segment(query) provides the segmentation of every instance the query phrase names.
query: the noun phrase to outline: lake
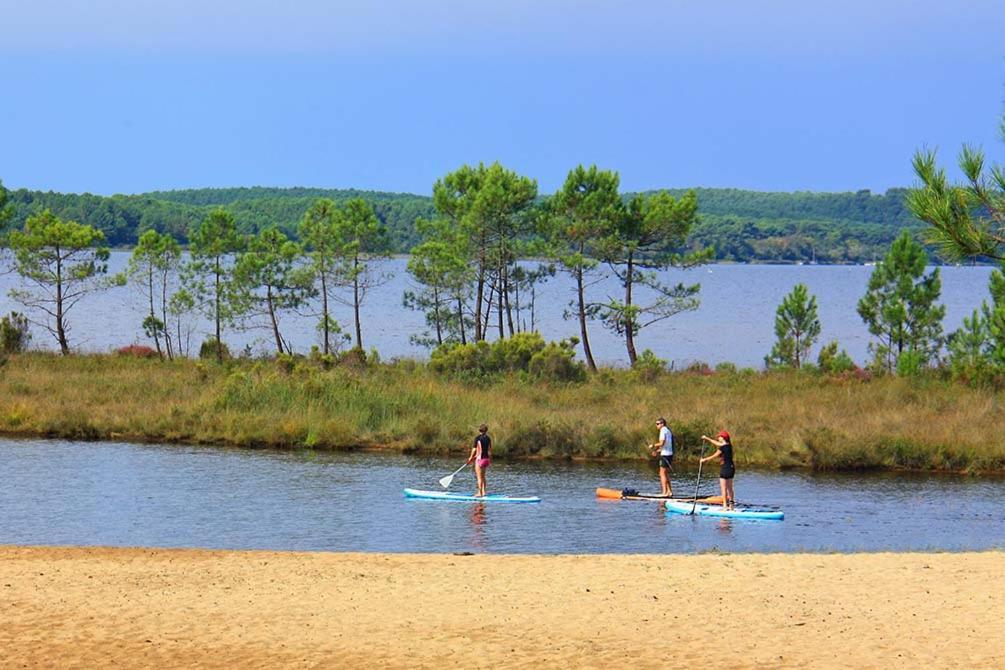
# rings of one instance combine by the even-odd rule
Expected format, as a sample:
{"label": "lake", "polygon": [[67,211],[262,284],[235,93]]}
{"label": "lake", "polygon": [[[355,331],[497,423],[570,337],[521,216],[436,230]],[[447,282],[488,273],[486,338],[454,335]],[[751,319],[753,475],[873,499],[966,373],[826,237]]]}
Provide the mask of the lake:
{"label": "lake", "polygon": [[[458,460],[368,453],[320,453],[305,451],[258,451],[225,448],[0,438],[0,470],[5,476],[0,492],[0,544],[131,546],[389,552],[623,553],[753,552],[959,550],[1005,548],[1005,479],[934,475],[820,475],[803,472],[739,472],[735,483],[739,501],[780,505],[786,513],[785,521],[750,521],[667,515],[656,502],[596,500],[595,487],[658,489],[655,470],[643,463],[494,462],[489,472],[489,491],[542,496],[541,504],[508,505],[407,500],[402,495],[403,487],[437,488],[437,480],[460,465]],[[692,492],[695,473],[676,473],[674,481],[677,494]],[[452,490],[470,491],[474,478],[468,469],[456,477]],[[700,486],[703,492],[717,491],[717,481],[709,479]]]}
{"label": "lake", "polygon": [[[712,265],[692,270],[663,273],[666,281],[702,284],[701,307],[648,327],[638,336],[637,349],[649,348],[678,367],[700,360],[712,364],[728,360],[742,366],[761,367],[774,341],[774,316],[776,307],[795,284],[802,282],[817,296],[822,330],[820,345],[836,338],[857,362],[865,363],[870,336],[855,309],[874,267],[857,266]],[[416,288],[406,269],[405,258],[395,258],[383,263],[389,280],[368,293],[362,311],[364,347],[376,347],[384,358],[428,356],[428,351],[409,340],[426,329],[423,315],[402,307],[402,293]],[[87,297],[70,313],[71,343],[77,350],[103,352],[133,343],[148,343],[140,327],[145,313],[141,295],[132,287],[120,287]],[[988,296],[989,267],[943,267],[942,303],[948,308],[943,328],[950,333]],[[542,286],[537,293],[535,326],[548,340],[580,335],[577,322],[562,317],[573,297],[573,283],[567,275],[560,274]],[[594,356],[600,364],[627,365],[624,342],[594,321],[590,326]],[[287,316],[282,331],[301,354],[318,342],[315,317]],[[255,351],[270,351],[272,334],[261,328],[238,332],[225,332],[224,339],[235,353],[248,345]],[[0,275],[0,314],[19,308],[8,296],[9,289],[20,281],[15,274]],[[609,278],[591,286],[589,296],[594,302],[622,295],[615,281]],[[335,307],[335,317],[351,333],[352,310],[342,303]],[[129,252],[113,251],[109,271],[118,272],[126,266]],[[33,345],[52,349],[55,343],[49,334],[37,328]],[[212,331],[208,322],[199,322],[199,342]]]}

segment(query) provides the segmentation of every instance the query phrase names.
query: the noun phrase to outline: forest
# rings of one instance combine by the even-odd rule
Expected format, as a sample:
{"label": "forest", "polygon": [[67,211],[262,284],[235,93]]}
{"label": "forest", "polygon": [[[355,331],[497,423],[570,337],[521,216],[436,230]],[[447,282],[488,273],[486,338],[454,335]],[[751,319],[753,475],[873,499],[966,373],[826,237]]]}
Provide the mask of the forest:
{"label": "forest", "polygon": [[[907,189],[891,189],[881,196],[864,189],[854,193],[774,193],[727,189],[697,188],[699,218],[688,241],[696,248],[712,247],[717,261],[744,262],[869,263],[882,256],[902,229],[920,230],[923,224],[912,217],[905,204]],[[406,253],[420,241],[415,221],[435,217],[433,198],[421,195],[342,189],[243,187],[233,188],[177,190],[130,195],[67,194],[23,189],[9,191],[13,226],[20,228],[28,217],[48,209],[57,216],[101,229],[108,244],[118,247],[134,246],[142,232],[151,229],[170,234],[181,243],[188,244],[188,231],[204,219],[214,207],[223,207],[233,214],[242,233],[255,234],[274,224],[293,237],[303,214],[317,198],[328,198],[339,204],[358,197],[368,202],[387,231],[394,252]],[[677,197],[686,191],[672,188],[669,192]]]}

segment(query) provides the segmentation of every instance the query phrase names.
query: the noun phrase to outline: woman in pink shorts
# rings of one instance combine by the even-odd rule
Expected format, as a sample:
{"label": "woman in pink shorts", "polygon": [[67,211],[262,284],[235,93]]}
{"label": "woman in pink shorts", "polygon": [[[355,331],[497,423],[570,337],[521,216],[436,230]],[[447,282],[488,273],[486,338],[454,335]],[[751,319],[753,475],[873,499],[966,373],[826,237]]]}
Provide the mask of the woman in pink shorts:
{"label": "woman in pink shorts", "polygon": [[479,435],[475,438],[469,458],[467,462],[474,462],[474,466],[476,478],[477,488],[476,496],[483,497],[486,495],[486,483],[485,470],[490,466],[491,452],[491,440],[487,433],[488,428],[487,424],[482,424],[479,428]]}

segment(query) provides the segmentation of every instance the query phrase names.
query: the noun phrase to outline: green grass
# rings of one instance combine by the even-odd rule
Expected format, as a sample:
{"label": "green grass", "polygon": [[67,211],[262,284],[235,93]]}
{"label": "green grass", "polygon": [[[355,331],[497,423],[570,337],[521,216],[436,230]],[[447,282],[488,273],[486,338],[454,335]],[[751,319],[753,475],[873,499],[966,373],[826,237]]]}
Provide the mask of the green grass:
{"label": "green grass", "polygon": [[818,470],[897,469],[977,472],[1005,472],[1005,419],[1000,394],[933,379],[829,377],[802,373],[669,373],[645,384],[627,370],[606,370],[579,385],[537,383],[516,375],[478,384],[441,377],[422,364],[404,363],[324,370],[304,361],[289,369],[273,361],[241,361],[222,366],[196,361],[163,362],[114,356],[57,356],[37,353],[11,357],[0,370],[0,434],[327,449],[375,448],[407,452],[444,453],[465,451],[478,423],[489,422],[499,457],[645,459],[644,445],[655,438],[654,417],[665,414],[675,434],[682,460],[692,462],[701,445],[700,435],[727,428],[733,435],[740,467],[807,468]]}

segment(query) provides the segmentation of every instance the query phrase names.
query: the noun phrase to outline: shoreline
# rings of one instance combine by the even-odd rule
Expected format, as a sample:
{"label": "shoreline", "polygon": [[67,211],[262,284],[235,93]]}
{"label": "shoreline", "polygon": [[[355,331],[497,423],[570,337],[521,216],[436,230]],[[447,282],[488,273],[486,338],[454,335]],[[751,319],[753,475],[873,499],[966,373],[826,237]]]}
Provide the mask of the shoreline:
{"label": "shoreline", "polygon": [[827,471],[935,472],[995,475],[1005,473],[1005,443],[984,440],[981,435],[1005,433],[1004,393],[975,389],[935,377],[918,379],[872,376],[858,372],[841,375],[789,372],[754,373],[742,370],[662,372],[654,376],[631,370],[605,369],[580,383],[542,383],[513,374],[481,379],[478,383],[438,373],[428,366],[412,362],[330,365],[308,359],[238,360],[221,365],[194,360],[163,361],[115,355],[59,356],[34,353],[10,356],[0,370],[0,435],[24,438],[52,438],[315,450],[373,451],[442,456],[465,453],[479,423],[489,423],[497,457],[509,460],[641,461],[649,456],[643,447],[654,440],[653,416],[666,412],[684,468],[695,461],[702,436],[727,427],[735,437],[737,466],[744,469]]}
{"label": "shoreline", "polygon": [[996,598],[994,586],[1005,567],[1005,552],[833,554],[539,555],[361,554],[139,548],[0,546],[0,614],[5,622],[5,661],[16,667],[84,666],[161,667],[302,667],[365,663],[379,667],[607,667],[631,657],[634,667],[652,668],[712,662],[729,667],[870,667],[889,662],[952,662],[968,667],[1002,665],[1005,649],[992,633],[1005,615],[1005,599]]}
{"label": "shoreline", "polygon": [[[118,434],[91,436],[37,433],[0,430],[0,439],[53,441],[57,440],[90,443],[121,443],[169,447],[186,446],[253,451],[345,453],[359,453],[377,455],[454,458],[468,453],[466,449],[446,451],[434,448],[426,449],[388,444],[333,445],[309,446],[293,443],[254,444],[233,442],[170,439],[139,435]],[[811,474],[835,474],[920,475],[997,479],[1005,478],[1005,469],[995,470],[968,471],[964,469],[936,469],[897,467],[850,467],[843,469],[816,470],[809,466],[801,465],[772,466],[761,464],[744,465],[745,472],[799,472]],[[655,458],[615,456],[594,456],[576,455],[559,457],[523,454],[519,455],[497,455],[492,458],[502,463],[558,462],[584,464],[597,463],[617,463],[649,461],[655,464]],[[685,454],[691,449],[681,449],[682,458],[675,460],[675,464],[693,465],[698,461]],[[692,473],[696,467],[674,469],[678,473]]]}

